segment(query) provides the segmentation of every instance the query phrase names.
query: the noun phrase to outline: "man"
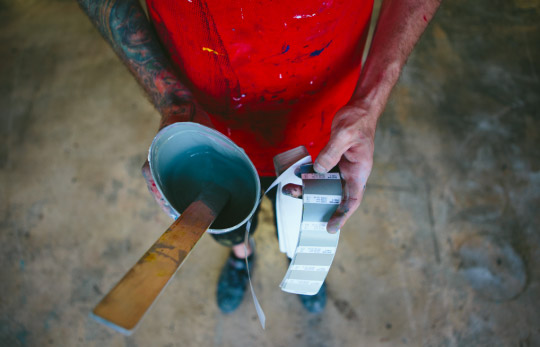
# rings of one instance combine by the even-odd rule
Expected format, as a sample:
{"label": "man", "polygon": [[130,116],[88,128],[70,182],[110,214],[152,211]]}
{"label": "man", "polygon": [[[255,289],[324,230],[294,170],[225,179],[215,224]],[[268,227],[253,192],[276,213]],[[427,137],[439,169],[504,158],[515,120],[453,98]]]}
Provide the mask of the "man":
{"label": "man", "polygon": [[[257,1],[181,0],[146,0],[150,22],[137,0],[79,0],[80,5],[143,87],[162,116],[160,128],[178,121],[192,121],[217,129],[243,148],[254,163],[262,179],[263,186],[269,183],[273,174],[272,159],[274,155],[303,144],[315,159],[314,167],[317,172],[326,172],[338,165],[344,181],[344,196],[342,202],[328,223],[327,230],[332,233],[340,229],[360,204],[372,166],[376,123],[405,62],[413,47],[438,8],[440,0],[384,0],[367,60],[361,70],[361,59],[374,0],[295,0]],[[218,285],[218,305],[224,313],[233,311],[241,302],[246,286],[245,256],[252,267],[254,252],[252,245],[245,253],[242,243],[242,231],[238,230],[214,238],[220,243],[232,247],[232,252],[221,274]],[[324,285],[320,293],[312,297],[301,296],[302,302],[310,312],[319,312],[325,305]],[[167,212],[172,212],[158,194],[145,163],[143,173],[155,198]]]}

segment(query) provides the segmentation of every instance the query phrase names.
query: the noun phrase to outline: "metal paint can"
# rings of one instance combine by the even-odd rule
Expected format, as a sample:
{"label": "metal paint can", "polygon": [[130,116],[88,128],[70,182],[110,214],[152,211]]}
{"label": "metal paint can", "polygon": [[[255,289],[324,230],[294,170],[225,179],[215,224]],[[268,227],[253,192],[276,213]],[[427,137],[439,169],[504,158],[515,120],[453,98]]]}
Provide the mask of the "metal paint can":
{"label": "metal paint can", "polygon": [[216,184],[227,190],[230,194],[230,199],[208,232],[216,234],[226,233],[242,226],[251,218],[257,207],[261,192],[259,177],[255,167],[244,151],[228,138],[219,132],[196,123],[186,122],[180,122],[165,127],[156,135],[150,147],[148,157],[151,174],[158,189],[167,203],[180,215],[205,187],[208,182]]}

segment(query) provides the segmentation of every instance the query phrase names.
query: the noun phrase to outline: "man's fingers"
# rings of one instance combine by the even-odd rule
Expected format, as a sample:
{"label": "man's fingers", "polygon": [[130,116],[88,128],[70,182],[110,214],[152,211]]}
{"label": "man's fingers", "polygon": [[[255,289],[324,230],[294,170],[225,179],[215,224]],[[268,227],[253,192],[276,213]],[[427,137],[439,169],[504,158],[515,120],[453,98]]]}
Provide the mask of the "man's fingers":
{"label": "man's fingers", "polygon": [[330,233],[335,233],[342,228],[342,227],[346,222],[358,208],[361,202],[362,194],[358,195],[352,196],[346,193],[344,198],[335,212],[330,219],[327,225],[327,231]]}
{"label": "man's fingers", "polygon": [[330,233],[334,233],[341,229],[345,223],[359,207],[363,197],[364,189],[370,170],[365,170],[368,172],[358,172],[358,164],[352,163],[345,158],[340,161],[340,168],[344,182],[344,189],[342,201],[335,212],[330,219],[327,225],[327,231]]}
{"label": "man's fingers", "polygon": [[356,210],[360,204],[360,200],[356,199],[349,199],[340,205],[336,211],[330,219],[327,225],[327,231],[332,234],[333,234],[340,230],[343,226]]}
{"label": "man's fingers", "polygon": [[163,205],[164,200],[160,192],[157,187],[155,182],[151,174],[151,173],[148,160],[147,159],[141,170],[144,178],[147,184],[148,189],[151,194],[155,199],[157,203],[161,206]]}
{"label": "man's fingers", "polygon": [[327,144],[321,151],[315,161],[314,166],[314,170],[318,173],[326,173],[338,164],[342,156],[348,149],[350,145],[350,141],[349,137],[340,132],[340,136],[332,136]]}
{"label": "man's fingers", "polygon": [[302,197],[303,190],[302,186],[295,184],[290,183],[290,184],[285,185],[282,189],[282,193],[285,195],[295,198],[297,198],[301,199]]}
{"label": "man's fingers", "polygon": [[165,211],[168,215],[174,219],[178,218],[179,214],[167,203],[161,194],[152,176],[150,169],[148,159],[144,164],[141,170],[149,191],[163,211]]}

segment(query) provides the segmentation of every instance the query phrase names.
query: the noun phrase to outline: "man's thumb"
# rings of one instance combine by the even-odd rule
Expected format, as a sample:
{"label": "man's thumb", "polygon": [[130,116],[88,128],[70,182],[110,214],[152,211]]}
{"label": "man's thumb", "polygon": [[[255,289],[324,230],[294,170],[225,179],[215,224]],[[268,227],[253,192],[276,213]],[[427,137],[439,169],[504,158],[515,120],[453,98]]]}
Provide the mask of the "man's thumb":
{"label": "man's thumb", "polygon": [[329,171],[338,164],[342,156],[348,148],[345,139],[337,139],[332,136],[327,144],[321,151],[315,161],[314,166],[313,164],[314,170],[318,173],[325,173]]}

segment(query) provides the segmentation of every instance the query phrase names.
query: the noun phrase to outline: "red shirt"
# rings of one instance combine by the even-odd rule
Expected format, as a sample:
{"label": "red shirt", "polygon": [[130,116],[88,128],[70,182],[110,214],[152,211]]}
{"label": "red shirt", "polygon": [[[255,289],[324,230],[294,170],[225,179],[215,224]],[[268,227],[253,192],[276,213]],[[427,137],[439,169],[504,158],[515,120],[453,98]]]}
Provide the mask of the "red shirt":
{"label": "red shirt", "polygon": [[246,151],[262,176],[274,176],[272,156],[304,144],[314,159],[328,141],[332,119],[336,111],[348,102],[355,88],[359,74],[363,49],[369,26],[373,0],[328,0],[324,1],[294,0],[257,1],[251,0],[146,0],[150,16],[163,43],[169,51],[172,61],[200,104],[207,110],[217,130],[226,135]]}

